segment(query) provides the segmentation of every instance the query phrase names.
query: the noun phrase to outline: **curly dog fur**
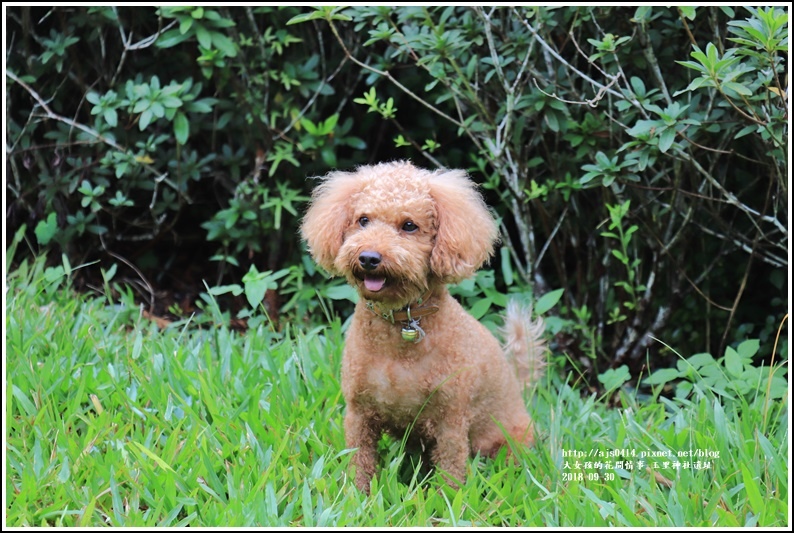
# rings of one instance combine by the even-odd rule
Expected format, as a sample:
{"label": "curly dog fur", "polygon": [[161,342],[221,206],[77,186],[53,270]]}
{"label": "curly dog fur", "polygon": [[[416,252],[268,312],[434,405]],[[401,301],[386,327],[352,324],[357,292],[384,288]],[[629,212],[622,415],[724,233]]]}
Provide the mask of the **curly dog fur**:
{"label": "curly dog fur", "polygon": [[346,339],[342,369],[342,387],[347,406],[344,424],[347,446],[358,449],[351,462],[356,468],[355,484],[367,493],[378,462],[377,445],[384,431],[400,438],[410,429],[412,439],[422,445],[434,465],[452,485],[465,480],[467,457],[477,453],[491,457],[506,444],[505,433],[518,443],[534,444],[533,426],[522,398],[522,386],[536,381],[543,366],[542,320],[531,321],[529,311],[513,304],[508,307],[503,331],[504,347],[449,294],[445,285],[470,277],[491,255],[499,234],[494,220],[474,185],[461,170],[426,171],[404,161],[359,167],[355,172],[331,172],[315,189],[300,230],[315,261],[332,275],[344,276],[360,295]]}

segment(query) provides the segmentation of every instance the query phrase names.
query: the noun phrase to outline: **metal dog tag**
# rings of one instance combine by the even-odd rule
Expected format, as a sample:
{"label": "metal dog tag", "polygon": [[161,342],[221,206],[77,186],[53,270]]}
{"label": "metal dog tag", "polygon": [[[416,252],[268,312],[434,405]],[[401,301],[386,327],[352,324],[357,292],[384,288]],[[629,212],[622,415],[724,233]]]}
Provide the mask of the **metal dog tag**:
{"label": "metal dog tag", "polygon": [[401,330],[401,335],[404,340],[409,342],[418,343],[425,337],[425,333],[419,325],[417,320],[412,320],[409,324],[403,326]]}
{"label": "metal dog tag", "polygon": [[417,342],[419,335],[417,330],[410,326],[404,326],[401,331],[402,338],[406,341],[413,342]]}

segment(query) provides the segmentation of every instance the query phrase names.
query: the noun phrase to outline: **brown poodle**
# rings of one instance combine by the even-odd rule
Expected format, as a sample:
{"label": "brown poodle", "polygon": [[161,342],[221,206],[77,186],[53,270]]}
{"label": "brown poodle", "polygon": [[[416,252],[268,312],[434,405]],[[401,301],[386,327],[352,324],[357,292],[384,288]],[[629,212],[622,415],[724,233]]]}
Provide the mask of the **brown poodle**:
{"label": "brown poodle", "polygon": [[500,347],[498,340],[448,293],[446,286],[471,276],[491,256],[498,234],[495,222],[474,185],[462,170],[423,170],[406,161],[359,167],[355,172],[331,172],[316,189],[302,225],[302,233],[316,262],[333,275],[345,276],[360,296],[346,339],[342,369],[342,388],[347,404],[345,430],[347,446],[358,449],[351,462],[356,467],[355,484],[367,494],[377,465],[377,445],[384,431],[401,438],[406,433],[428,453],[430,459],[452,485],[465,480],[467,457],[477,453],[491,457],[507,442],[506,434],[517,443],[534,444],[533,426],[522,399],[522,386],[534,382],[540,374],[545,348],[542,341],[543,321],[530,321],[530,314],[517,305],[508,306],[504,326],[505,347]]}

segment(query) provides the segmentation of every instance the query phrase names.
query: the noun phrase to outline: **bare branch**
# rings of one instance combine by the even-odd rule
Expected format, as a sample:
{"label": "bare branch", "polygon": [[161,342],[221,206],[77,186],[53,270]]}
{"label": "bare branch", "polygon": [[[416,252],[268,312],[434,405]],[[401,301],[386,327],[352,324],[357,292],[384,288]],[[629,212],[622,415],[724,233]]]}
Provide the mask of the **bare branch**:
{"label": "bare branch", "polygon": [[406,94],[425,107],[459,127],[465,127],[462,123],[433,106],[396,80],[388,71],[383,71],[366,64],[357,59],[348,49],[333,22],[329,20],[329,25],[334,35],[348,58],[360,67],[384,77]]}
{"label": "bare branch", "polygon": [[126,152],[125,148],[119,145],[114,141],[102,135],[98,132],[82,124],[60,115],[52,111],[48,105],[39,94],[23,81],[16,76],[12,71],[6,69],[6,76],[21,86],[36,100],[38,104],[44,111],[48,118],[62,122],[94,137],[99,141],[112,147],[119,151]]}
{"label": "bare branch", "polygon": [[681,150],[677,150],[676,155],[693,165],[696,170],[714,187],[721,192],[726,202],[738,208],[747,214],[753,224],[757,227],[756,220],[759,220],[770,223],[783,233],[784,235],[788,235],[788,231],[777,218],[764,215],[739,201],[734,194],[724,188],[721,183],[702,167],[697,160]]}
{"label": "bare branch", "polygon": [[537,80],[533,77],[533,82],[536,88],[545,95],[565,103],[576,105],[588,105],[593,108],[597,107],[598,103],[604,96],[610,87],[617,82],[621,75],[619,74],[614,76],[610,76],[611,80],[607,86],[601,88],[594,98],[586,101],[572,101],[566,100],[558,96],[554,93],[550,94],[542,90],[538,85]]}
{"label": "bare branch", "polygon": [[580,71],[571,65],[550,46],[536,31],[527,21],[523,16],[520,21],[532,34],[541,45],[548,52],[568,69],[574,72],[592,85],[601,89],[605,92],[622,99],[627,99],[636,107],[641,108],[642,106],[635,100],[627,98],[622,94],[610,88],[611,84],[605,86],[589,77],[588,75]]}
{"label": "bare branch", "polygon": [[[9,70],[6,70],[6,76],[21,86],[33,97],[44,112],[45,116],[50,119],[62,122],[95,138],[100,142],[126,154],[128,150],[111,139],[105,136],[93,129],[81,123],[58,114],[54,112],[37,92]],[[190,201],[185,191],[181,191],[177,185],[167,178],[168,173],[161,173],[149,165],[142,164],[142,166],[160,180],[165,182],[181,195]]]}

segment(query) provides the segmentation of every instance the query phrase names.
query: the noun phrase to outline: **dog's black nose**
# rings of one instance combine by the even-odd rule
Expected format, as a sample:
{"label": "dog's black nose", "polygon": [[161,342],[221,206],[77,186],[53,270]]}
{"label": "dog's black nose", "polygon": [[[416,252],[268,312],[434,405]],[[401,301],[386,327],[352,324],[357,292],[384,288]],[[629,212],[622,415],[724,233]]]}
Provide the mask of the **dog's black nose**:
{"label": "dog's black nose", "polygon": [[359,263],[362,268],[367,271],[371,271],[377,268],[381,262],[382,256],[378,252],[370,251],[363,251],[359,256]]}

